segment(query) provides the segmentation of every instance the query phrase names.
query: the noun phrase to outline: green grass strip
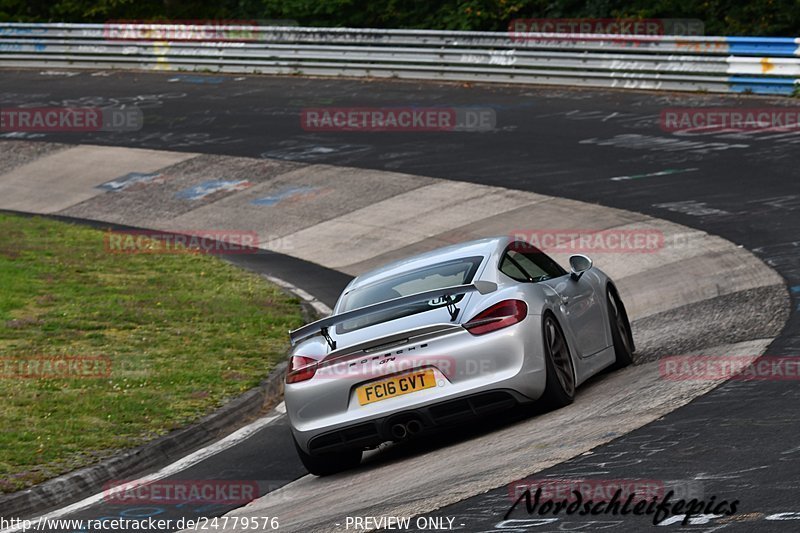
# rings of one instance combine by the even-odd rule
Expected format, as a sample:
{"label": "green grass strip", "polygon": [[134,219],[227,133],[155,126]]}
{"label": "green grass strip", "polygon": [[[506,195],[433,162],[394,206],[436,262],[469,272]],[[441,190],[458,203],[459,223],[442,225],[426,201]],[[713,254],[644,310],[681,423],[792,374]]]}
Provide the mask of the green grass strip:
{"label": "green grass strip", "polygon": [[218,258],[201,254],[108,254],[102,231],[40,218],[30,218],[0,214],[0,374],[4,364],[18,365],[37,358],[108,357],[111,370],[108,377],[21,378],[17,374],[0,377],[0,491],[16,491],[107,457],[120,449],[132,447],[191,423],[260,382],[286,353],[288,341],[287,331],[303,323],[299,302],[256,275],[231,266]]}

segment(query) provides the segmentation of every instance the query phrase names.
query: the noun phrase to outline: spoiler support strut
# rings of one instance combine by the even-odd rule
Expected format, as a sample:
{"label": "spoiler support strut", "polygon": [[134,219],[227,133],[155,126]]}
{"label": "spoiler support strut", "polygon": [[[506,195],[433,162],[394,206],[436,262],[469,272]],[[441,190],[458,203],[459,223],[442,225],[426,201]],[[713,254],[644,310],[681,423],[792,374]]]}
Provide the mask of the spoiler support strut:
{"label": "spoiler support strut", "polygon": [[450,315],[451,322],[455,321],[459,312],[458,308],[455,304],[455,300],[450,296],[448,295],[444,297],[446,303],[446,307]]}
{"label": "spoiler support strut", "polygon": [[324,338],[327,342],[331,350],[335,350],[337,346],[336,341],[332,339],[329,333],[329,329],[326,325],[320,328],[320,333]]}

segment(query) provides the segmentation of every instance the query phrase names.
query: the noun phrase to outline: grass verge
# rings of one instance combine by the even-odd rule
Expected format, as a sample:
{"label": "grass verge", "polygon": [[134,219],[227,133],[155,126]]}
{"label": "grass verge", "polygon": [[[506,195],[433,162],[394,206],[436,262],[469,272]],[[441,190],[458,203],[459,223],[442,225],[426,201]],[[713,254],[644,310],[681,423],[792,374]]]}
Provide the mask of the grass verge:
{"label": "grass verge", "polygon": [[[289,330],[303,323],[299,302],[254,274],[242,271],[215,257],[201,254],[108,254],[102,231],[45,219],[0,214],[0,399],[0,492],[16,491],[104,458],[123,448],[133,447],[194,421],[257,384],[286,353]],[[36,369],[34,361],[106,357],[111,371],[101,376],[50,375]]]}

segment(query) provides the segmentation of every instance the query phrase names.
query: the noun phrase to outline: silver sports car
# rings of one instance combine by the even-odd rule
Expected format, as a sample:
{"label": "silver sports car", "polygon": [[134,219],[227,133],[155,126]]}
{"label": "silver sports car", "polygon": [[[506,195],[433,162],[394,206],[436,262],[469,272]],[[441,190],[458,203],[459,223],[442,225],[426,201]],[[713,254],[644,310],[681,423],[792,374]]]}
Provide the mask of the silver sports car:
{"label": "silver sports car", "polygon": [[608,367],[622,367],[631,364],[634,344],[624,305],[612,280],[583,255],[570,256],[570,273],[537,248],[509,237],[494,237],[447,247],[387,265],[353,279],[340,297],[331,316],[291,332],[292,351],[286,379],[285,403],[299,456],[311,474],[326,475],[358,465],[363,451],[387,441],[401,440],[432,429],[537,400],[555,408],[572,403],[577,385]]}

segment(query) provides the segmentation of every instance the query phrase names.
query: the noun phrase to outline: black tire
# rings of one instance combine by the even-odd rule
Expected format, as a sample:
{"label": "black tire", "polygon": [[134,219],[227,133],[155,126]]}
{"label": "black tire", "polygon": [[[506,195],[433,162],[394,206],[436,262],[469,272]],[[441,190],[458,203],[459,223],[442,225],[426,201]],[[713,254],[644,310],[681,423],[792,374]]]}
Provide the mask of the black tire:
{"label": "black tire", "polygon": [[294,444],[298,455],[305,468],[312,474],[318,476],[326,476],[341,472],[355,467],[359,465],[362,457],[362,450],[347,450],[339,452],[316,455],[311,455],[302,450],[295,440]]}
{"label": "black tire", "polygon": [[609,324],[612,335],[613,345],[615,353],[615,362],[609,367],[612,369],[619,369],[630,365],[633,361],[633,355],[635,348],[631,329],[627,314],[623,303],[616,291],[613,287],[609,286],[607,290],[607,300],[609,320]]}
{"label": "black tire", "polygon": [[561,328],[553,315],[548,313],[544,316],[542,324],[546,373],[546,385],[541,400],[545,406],[551,409],[557,409],[570,404],[574,401],[575,389],[575,378],[568,344]]}

